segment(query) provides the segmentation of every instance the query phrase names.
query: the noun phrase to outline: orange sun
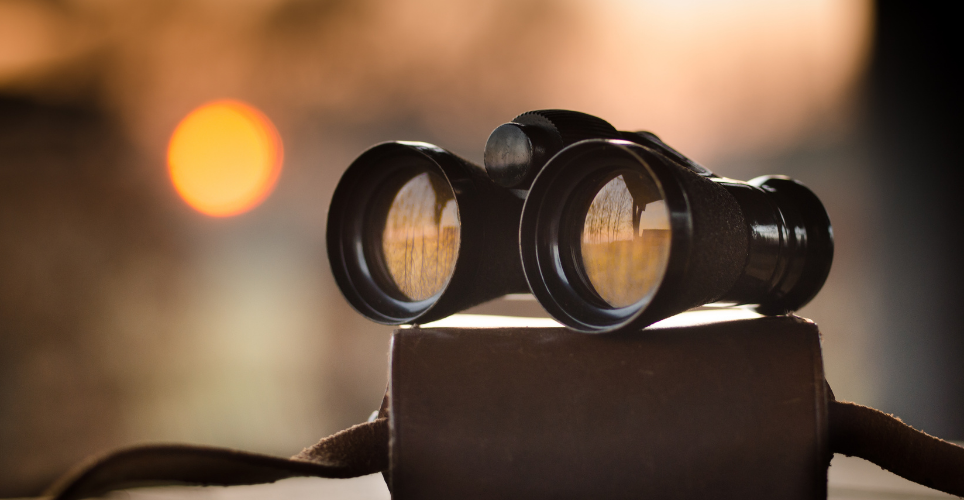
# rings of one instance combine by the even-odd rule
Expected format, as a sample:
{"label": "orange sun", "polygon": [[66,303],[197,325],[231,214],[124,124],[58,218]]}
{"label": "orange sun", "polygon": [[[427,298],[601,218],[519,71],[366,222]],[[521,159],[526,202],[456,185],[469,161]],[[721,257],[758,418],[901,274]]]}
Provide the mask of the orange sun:
{"label": "orange sun", "polygon": [[181,197],[193,208],[207,215],[218,217],[232,216],[248,211],[261,203],[274,188],[283,163],[283,148],[279,135],[269,119],[252,106],[234,100],[222,100],[206,104],[194,110],[181,121],[173,132],[168,149],[168,170],[175,188]]}

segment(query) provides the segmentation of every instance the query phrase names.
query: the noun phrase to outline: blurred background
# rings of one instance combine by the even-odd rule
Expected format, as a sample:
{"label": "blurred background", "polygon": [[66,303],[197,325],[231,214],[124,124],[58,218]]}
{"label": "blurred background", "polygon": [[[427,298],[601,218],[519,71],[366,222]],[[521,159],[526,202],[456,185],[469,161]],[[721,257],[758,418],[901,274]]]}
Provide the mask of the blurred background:
{"label": "blurred background", "polygon": [[[954,187],[960,162],[960,52],[956,11],[938,4],[926,8],[864,0],[809,0],[796,2],[683,0],[493,0],[482,2],[439,0],[141,0],[0,0],[0,497],[33,495],[87,455],[141,442],[174,441],[224,446],[288,456],[322,437],[367,418],[385,391],[390,328],[372,324],[350,309],[333,282],[323,243],[328,204],[338,178],[354,157],[375,142],[400,139],[433,142],[480,164],[488,132],[526,109],[569,108],[604,117],[620,129],[647,129],[719,174],[744,180],[765,174],[790,174],[817,192],[831,215],[836,237],[835,263],[824,290],[801,313],[822,327],[827,377],[838,398],[872,405],[940,437],[964,439],[964,329],[958,316],[962,295],[962,198]],[[234,215],[212,216],[191,207],[176,191],[167,170],[167,147],[177,124],[200,105],[223,98],[248,103],[273,122],[283,147],[283,166],[272,191]],[[498,301],[479,310],[541,315],[538,303]]]}

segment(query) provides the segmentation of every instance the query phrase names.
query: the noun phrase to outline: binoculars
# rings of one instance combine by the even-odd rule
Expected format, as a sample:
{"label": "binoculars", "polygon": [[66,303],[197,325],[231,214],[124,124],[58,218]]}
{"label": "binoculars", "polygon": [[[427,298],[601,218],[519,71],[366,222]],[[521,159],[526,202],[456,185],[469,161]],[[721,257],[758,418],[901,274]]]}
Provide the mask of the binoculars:
{"label": "binoculars", "polygon": [[506,294],[531,292],[552,317],[573,330],[592,334],[643,327],[696,306],[710,303],[754,305],[760,314],[786,314],[807,304],[823,286],[833,259],[833,234],[829,218],[818,197],[802,184],[783,176],[764,176],[745,182],[718,176],[666,145],[652,133],[619,131],[601,118],[564,109],[527,112],[493,130],[484,149],[484,166],[478,166],[434,145],[418,142],[386,142],[368,149],[349,166],[334,192],[327,224],[327,249],[334,277],[349,304],[375,322],[394,325],[428,323]]}

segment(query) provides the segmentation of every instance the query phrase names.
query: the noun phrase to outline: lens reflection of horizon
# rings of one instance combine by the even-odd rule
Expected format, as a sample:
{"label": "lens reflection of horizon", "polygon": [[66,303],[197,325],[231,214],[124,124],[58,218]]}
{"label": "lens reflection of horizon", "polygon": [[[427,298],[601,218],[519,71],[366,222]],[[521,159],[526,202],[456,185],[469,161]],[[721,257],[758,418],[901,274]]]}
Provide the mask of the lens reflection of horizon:
{"label": "lens reflection of horizon", "polygon": [[436,174],[424,172],[408,180],[396,193],[386,216],[386,222],[382,237],[382,246],[383,257],[390,276],[401,293],[411,300],[424,300],[439,292],[449,280],[453,271],[460,244],[458,210],[451,188]]}
{"label": "lens reflection of horizon", "polygon": [[669,217],[665,203],[653,180],[644,178],[636,172],[624,172],[614,176],[596,193],[586,213],[581,240],[582,261],[587,277],[595,292],[612,307],[624,307],[632,304],[652,293],[661,280],[669,259]]}

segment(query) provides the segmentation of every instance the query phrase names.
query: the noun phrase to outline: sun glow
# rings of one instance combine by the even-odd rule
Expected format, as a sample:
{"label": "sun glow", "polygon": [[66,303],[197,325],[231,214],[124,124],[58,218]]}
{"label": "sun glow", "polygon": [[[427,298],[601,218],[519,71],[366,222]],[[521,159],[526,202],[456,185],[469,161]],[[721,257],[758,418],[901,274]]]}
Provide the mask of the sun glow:
{"label": "sun glow", "polygon": [[168,150],[168,166],[170,177],[179,195],[193,208],[209,216],[224,217],[241,214],[257,206],[270,194],[276,182],[283,163],[283,146],[279,135],[269,119],[252,106],[236,101],[222,100],[203,105],[190,113],[178,124],[171,137]]}

